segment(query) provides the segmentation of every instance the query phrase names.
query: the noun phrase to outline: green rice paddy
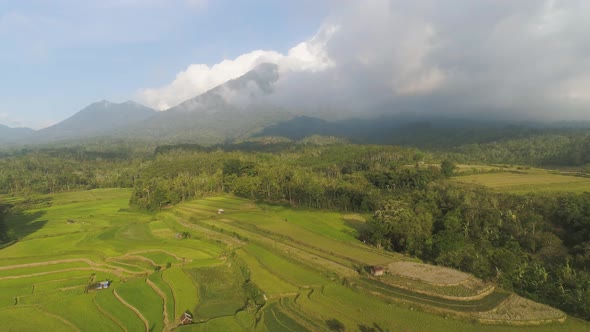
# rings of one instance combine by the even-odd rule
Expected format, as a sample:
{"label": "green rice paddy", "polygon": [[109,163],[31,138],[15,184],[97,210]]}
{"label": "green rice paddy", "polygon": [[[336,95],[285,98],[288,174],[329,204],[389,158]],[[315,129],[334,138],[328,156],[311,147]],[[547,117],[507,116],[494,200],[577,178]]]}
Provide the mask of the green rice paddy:
{"label": "green rice paddy", "polygon": [[[213,197],[185,202],[155,214],[146,214],[131,210],[128,205],[130,191],[121,189],[104,189],[34,197],[39,203],[9,217],[7,225],[20,239],[15,244],[0,250],[0,319],[3,330],[100,331],[157,331],[327,331],[341,325],[348,331],[364,330],[445,331],[590,331],[589,324],[570,317],[564,322],[536,327],[518,327],[478,324],[469,314],[474,311],[491,309],[498,305],[507,293],[496,292],[481,300],[464,303],[412,292],[356,272],[364,266],[385,264],[406,258],[369,247],[356,239],[364,223],[363,217],[357,214],[284,208],[280,206],[258,205],[250,201],[230,196]],[[180,317],[187,311],[193,315],[193,324],[180,326]],[[109,280],[110,288],[98,290],[88,286]],[[216,214],[219,208],[226,210],[222,215]],[[191,237],[179,236],[187,231]]]}
{"label": "green rice paddy", "polygon": [[527,169],[525,170],[499,171],[491,173],[461,176],[453,178],[454,181],[464,183],[480,185],[490,188],[496,191],[518,194],[537,192],[586,192],[590,191],[590,178],[559,173],[541,169]]}

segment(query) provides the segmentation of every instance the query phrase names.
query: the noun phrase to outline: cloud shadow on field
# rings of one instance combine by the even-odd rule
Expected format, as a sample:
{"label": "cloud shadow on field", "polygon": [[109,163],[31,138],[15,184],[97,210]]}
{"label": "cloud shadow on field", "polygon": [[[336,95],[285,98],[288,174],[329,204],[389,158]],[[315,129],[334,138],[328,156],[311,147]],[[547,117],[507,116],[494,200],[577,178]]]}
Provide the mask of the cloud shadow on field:
{"label": "cloud shadow on field", "polygon": [[7,241],[19,240],[28,236],[43,228],[47,224],[48,220],[40,220],[47,212],[43,210],[38,210],[30,212],[25,210],[49,206],[51,205],[50,200],[46,199],[42,201],[28,202],[14,206],[7,204],[0,204],[0,209],[5,208],[5,218],[4,222],[7,230]]}

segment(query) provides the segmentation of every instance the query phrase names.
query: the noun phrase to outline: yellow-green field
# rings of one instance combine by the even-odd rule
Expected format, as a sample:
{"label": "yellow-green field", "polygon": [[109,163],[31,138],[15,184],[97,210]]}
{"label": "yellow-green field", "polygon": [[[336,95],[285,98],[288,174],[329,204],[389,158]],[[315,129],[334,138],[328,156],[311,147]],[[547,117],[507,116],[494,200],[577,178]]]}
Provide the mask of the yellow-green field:
{"label": "yellow-green field", "polygon": [[[590,324],[569,317],[562,323],[556,322],[565,317],[560,311],[543,307],[544,318],[528,314],[526,302],[500,290],[475,300],[456,299],[478,293],[437,289],[435,285],[421,284],[419,293],[396,285],[399,281],[371,277],[365,271],[368,266],[388,264],[408,258],[374,249],[357,240],[358,232],[364,222],[360,215],[262,205],[231,196],[214,197],[186,202],[152,215],[129,210],[130,190],[108,189],[40,196],[31,199],[25,210],[11,214],[7,221],[9,228],[19,236],[19,242],[0,250],[0,318],[3,330],[14,331],[40,330],[63,331],[237,331],[327,331],[342,327],[349,331],[365,330],[420,331],[590,331]],[[510,323],[530,324],[546,318],[554,321],[539,327],[510,327]],[[107,280],[112,281],[108,289],[86,291],[88,285]],[[187,311],[193,314],[194,324],[180,326],[180,316]],[[517,323],[510,320],[517,304],[519,309]],[[479,318],[493,320],[491,325],[476,323]],[[501,307],[501,315],[484,314]],[[443,298],[439,294],[452,294],[455,299]],[[219,208],[226,210],[224,214],[216,214]]]}
{"label": "yellow-green field", "polygon": [[[484,171],[494,170],[498,170],[497,172],[471,175],[466,175],[454,177],[452,181],[471,184],[482,185],[497,191],[518,194],[536,192],[583,192],[590,191],[590,178],[564,174],[552,171],[532,168],[528,169],[519,169],[513,168],[507,170],[492,166],[482,166]],[[458,169],[465,171],[473,167],[464,166]]]}

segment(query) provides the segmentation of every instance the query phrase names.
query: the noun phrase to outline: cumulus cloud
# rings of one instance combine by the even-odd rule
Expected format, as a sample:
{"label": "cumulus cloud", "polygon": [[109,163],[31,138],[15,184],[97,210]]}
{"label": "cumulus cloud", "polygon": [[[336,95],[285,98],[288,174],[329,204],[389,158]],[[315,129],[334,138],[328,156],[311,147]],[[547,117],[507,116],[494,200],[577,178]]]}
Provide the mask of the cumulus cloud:
{"label": "cumulus cloud", "polygon": [[143,89],[139,91],[139,99],[145,104],[160,110],[165,110],[195,96],[207,91],[227,81],[243,75],[257,66],[264,63],[271,63],[279,65],[279,72],[286,73],[293,71],[320,71],[333,65],[326,53],[325,43],[338,28],[331,26],[325,26],[315,36],[308,41],[299,44],[292,48],[285,54],[270,50],[256,50],[242,55],[234,59],[227,59],[211,66],[204,64],[192,64],[185,70],[177,74],[175,80],[163,87]]}
{"label": "cumulus cloud", "polygon": [[338,4],[315,36],[295,46],[285,54],[269,50],[258,50],[212,65],[196,64],[177,74],[174,81],[164,87],[140,90],[139,99],[162,110],[245,73],[261,63],[270,62],[279,65],[279,78],[275,84],[271,100],[282,105],[317,111],[329,109],[363,111],[376,110],[442,112],[469,114],[495,114],[508,117],[554,119],[580,117],[590,104],[590,21],[585,18],[590,10],[590,2],[582,0],[524,0],[520,1],[420,0],[411,2],[400,0],[374,0],[367,2],[350,1]]}

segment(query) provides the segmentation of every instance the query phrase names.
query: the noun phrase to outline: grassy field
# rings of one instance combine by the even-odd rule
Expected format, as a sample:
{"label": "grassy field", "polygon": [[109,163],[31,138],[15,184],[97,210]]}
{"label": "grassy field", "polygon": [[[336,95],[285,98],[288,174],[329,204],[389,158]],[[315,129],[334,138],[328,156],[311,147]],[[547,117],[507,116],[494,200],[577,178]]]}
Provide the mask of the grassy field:
{"label": "grassy field", "polygon": [[174,297],[173,299],[175,303],[175,317],[179,317],[187,310],[192,311],[199,304],[199,294],[196,285],[180,267],[174,267],[176,268],[166,269],[163,274],[163,280],[171,287]]}
{"label": "grassy field", "polygon": [[[128,209],[129,190],[105,189],[32,197],[27,208],[8,217],[8,227],[19,236],[19,242],[0,250],[0,317],[4,330],[107,331],[177,330],[184,331],[328,331],[343,325],[348,330],[437,331],[590,331],[590,324],[569,317],[564,323],[553,323],[539,327],[511,327],[505,324],[515,317],[520,321],[537,321],[550,316],[555,319],[560,312],[517,298],[504,302],[511,294],[504,292],[495,292],[481,299],[468,302],[441,298],[435,295],[470,296],[478,291],[454,286],[445,287],[417,279],[392,280],[368,278],[357,273],[362,266],[390,264],[406,260],[403,256],[377,250],[357,241],[357,235],[364,225],[363,215],[287,208],[281,206],[257,205],[250,201],[230,196],[212,197],[183,203],[155,214],[144,214]],[[88,285],[105,280],[111,281],[110,289],[85,291]],[[195,325],[179,326],[179,318],[186,311],[193,313]],[[482,325],[474,322],[478,319],[492,321],[495,325]],[[548,173],[544,176],[557,176],[575,180],[582,179]],[[177,235],[187,231],[191,237],[181,239]],[[497,176],[505,173],[489,173],[475,176]],[[219,208],[226,210],[223,215],[216,214]],[[10,198],[17,203],[25,198]],[[404,289],[395,285],[411,285]]]}
{"label": "grassy field", "polygon": [[482,185],[497,191],[519,194],[534,192],[585,192],[590,191],[590,178],[563,174],[547,170],[530,168],[518,170],[519,169],[510,170],[500,169],[496,172],[453,177],[453,181],[471,184]]}
{"label": "grassy field", "polygon": [[94,300],[98,308],[114,321],[117,325],[122,326],[132,331],[139,331],[144,329],[144,325],[140,318],[131,310],[120,302],[114,295],[113,290],[97,292]]}
{"label": "grassy field", "polygon": [[188,270],[187,273],[195,282],[199,288],[199,304],[192,310],[197,318],[204,320],[217,317],[226,316],[232,316],[240,309],[244,307],[246,301],[244,292],[242,286],[245,281],[237,266],[230,263],[212,267],[196,268]]}
{"label": "grassy field", "polygon": [[149,323],[150,329],[155,331],[159,331],[163,329],[163,303],[161,298],[140,278],[135,278],[122,284],[116,288],[117,293],[123,298],[123,300],[140,311]]}

